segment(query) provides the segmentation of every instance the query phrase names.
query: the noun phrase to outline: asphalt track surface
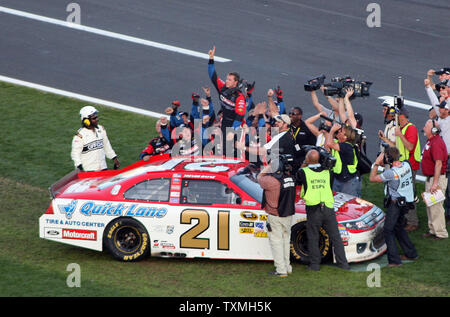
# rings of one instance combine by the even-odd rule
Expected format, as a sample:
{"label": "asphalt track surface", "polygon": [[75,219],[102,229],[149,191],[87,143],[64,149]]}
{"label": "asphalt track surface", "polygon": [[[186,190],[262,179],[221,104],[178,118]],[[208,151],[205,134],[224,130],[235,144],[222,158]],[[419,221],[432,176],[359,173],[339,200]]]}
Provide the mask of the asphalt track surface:
{"label": "asphalt track surface", "polygon": [[[255,101],[265,101],[267,89],[280,85],[284,92],[287,107],[300,106],[304,112],[304,119],[316,113],[312,105],[310,94],[303,90],[303,84],[311,78],[324,73],[329,78],[346,75],[373,82],[370,92],[371,96],[365,99],[357,98],[352,103],[355,110],[363,115],[369,155],[373,160],[379,148],[376,133],[383,125],[379,96],[398,94],[398,76],[402,76],[402,91],[406,99],[429,104],[423,84],[428,69],[449,66],[450,38],[450,5],[448,1],[404,0],[376,1],[381,7],[381,27],[369,28],[365,22],[369,14],[366,10],[368,4],[375,1],[345,1],[243,0],[215,1],[199,0],[135,1],[103,0],[0,0],[0,6],[65,21],[67,17],[66,7],[71,1],[80,4],[82,25],[205,53],[215,44],[216,55],[232,60],[224,63],[215,63],[220,78],[230,71],[238,71],[247,81],[256,81]],[[172,100],[180,99],[183,110],[190,111],[192,92],[201,92],[201,86],[212,86],[207,74],[207,60],[200,58],[4,13],[0,13],[0,75],[6,76],[162,113]],[[428,116],[427,111],[409,107],[411,120],[421,130]],[[213,95],[217,111],[217,95],[214,90]],[[320,102],[328,106],[326,100],[320,95]],[[422,145],[426,141],[421,134]]]}

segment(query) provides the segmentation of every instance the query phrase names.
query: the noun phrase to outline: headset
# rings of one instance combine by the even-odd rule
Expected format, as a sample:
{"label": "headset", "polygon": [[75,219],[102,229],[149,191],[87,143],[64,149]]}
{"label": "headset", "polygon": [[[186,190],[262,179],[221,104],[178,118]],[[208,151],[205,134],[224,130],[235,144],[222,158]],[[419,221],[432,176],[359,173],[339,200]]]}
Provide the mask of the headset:
{"label": "headset", "polygon": [[91,123],[91,121],[87,118],[85,118],[82,122],[86,127],[90,127]]}
{"label": "headset", "polygon": [[434,118],[432,121],[433,128],[432,126],[431,133],[434,135],[436,135],[440,133],[441,131],[439,127],[437,126],[436,125]]}

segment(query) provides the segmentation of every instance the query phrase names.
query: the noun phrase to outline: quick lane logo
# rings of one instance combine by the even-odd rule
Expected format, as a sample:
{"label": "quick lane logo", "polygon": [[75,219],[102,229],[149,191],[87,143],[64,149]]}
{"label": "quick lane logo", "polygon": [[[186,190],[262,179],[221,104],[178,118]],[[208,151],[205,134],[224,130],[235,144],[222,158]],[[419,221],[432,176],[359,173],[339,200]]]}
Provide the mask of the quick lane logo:
{"label": "quick lane logo", "polygon": [[92,202],[87,202],[80,206],[80,213],[86,216],[96,215],[119,216],[143,217],[158,218],[163,218],[167,213],[167,208],[147,207],[138,207],[138,204],[126,205],[122,203],[115,205],[109,202],[105,204],[95,204]]}
{"label": "quick lane logo", "polygon": [[63,229],[62,234],[62,238],[64,239],[68,239],[85,240],[96,241],[97,239],[97,232],[95,231],[86,230],[68,229]]}
{"label": "quick lane logo", "polygon": [[68,205],[58,205],[58,207],[61,213],[66,215],[66,218],[71,219],[72,215],[75,210],[77,204],[77,200],[72,200],[72,202]]}

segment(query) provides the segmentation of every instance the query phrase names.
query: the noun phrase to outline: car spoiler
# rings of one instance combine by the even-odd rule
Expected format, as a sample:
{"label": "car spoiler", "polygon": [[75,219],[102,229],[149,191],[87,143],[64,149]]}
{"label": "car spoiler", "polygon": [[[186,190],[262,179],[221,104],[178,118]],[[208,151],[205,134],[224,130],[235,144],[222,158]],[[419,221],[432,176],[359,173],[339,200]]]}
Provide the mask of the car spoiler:
{"label": "car spoiler", "polygon": [[74,180],[79,179],[78,173],[81,171],[79,169],[75,169],[50,186],[48,190],[49,190],[52,199],[54,199],[59,192],[60,189],[69,183]]}

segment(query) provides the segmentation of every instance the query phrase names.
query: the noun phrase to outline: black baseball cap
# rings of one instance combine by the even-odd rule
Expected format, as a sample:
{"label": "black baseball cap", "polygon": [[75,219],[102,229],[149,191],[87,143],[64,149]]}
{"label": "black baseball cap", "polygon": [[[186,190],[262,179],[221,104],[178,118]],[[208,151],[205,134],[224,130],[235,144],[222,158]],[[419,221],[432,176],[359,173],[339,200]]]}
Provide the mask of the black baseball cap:
{"label": "black baseball cap", "polygon": [[436,71],[435,72],[436,75],[440,75],[445,74],[450,75],[450,67],[446,67],[442,68],[440,70]]}

